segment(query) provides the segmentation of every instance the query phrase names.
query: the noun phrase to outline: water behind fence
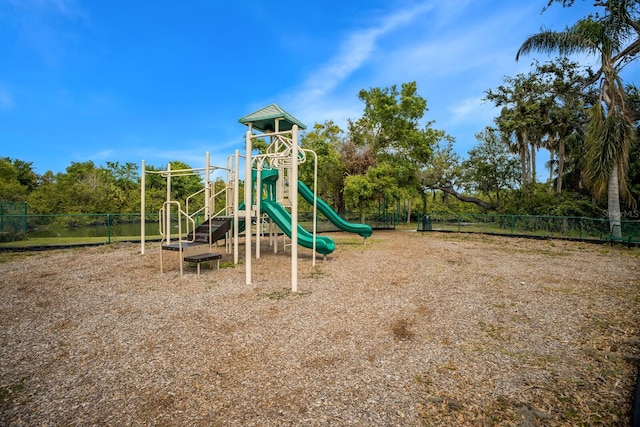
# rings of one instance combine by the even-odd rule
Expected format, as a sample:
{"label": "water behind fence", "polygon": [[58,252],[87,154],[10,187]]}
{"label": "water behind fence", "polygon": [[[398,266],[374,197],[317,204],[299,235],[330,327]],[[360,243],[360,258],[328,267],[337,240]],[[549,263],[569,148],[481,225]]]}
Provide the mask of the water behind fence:
{"label": "water behind fence", "polygon": [[[16,214],[13,210],[11,214],[0,215],[0,247],[17,247],[102,244],[126,241],[141,241],[141,214],[70,214],[48,215],[28,215],[24,212]],[[161,238],[157,214],[147,214],[144,219],[145,229],[145,240],[157,240]],[[377,215],[370,217],[365,217],[364,222],[377,229],[394,228],[394,215]],[[316,222],[318,232],[339,231],[336,226],[323,217],[319,216]],[[308,213],[300,213],[299,218],[300,225],[311,232],[313,221],[312,215]],[[358,214],[348,214],[343,218],[349,221],[358,223],[362,221]],[[178,230],[177,219],[173,218],[171,222],[173,229],[171,233],[173,238],[177,237]],[[195,219],[196,225],[204,221],[204,216]],[[187,230],[187,223],[182,223],[182,231]],[[268,219],[264,218],[263,225],[268,224]]]}
{"label": "water behind fence", "polygon": [[[0,218],[0,247],[39,247],[66,245],[106,244],[125,241],[141,241],[141,214],[86,214],[30,215],[12,210],[10,214],[1,213]],[[428,222],[423,214],[417,217],[417,231],[469,232],[547,238],[565,238],[589,241],[603,241],[610,235],[609,220],[600,218],[512,215],[428,213]],[[356,223],[364,222],[374,229],[394,229],[399,222],[397,216],[392,214],[361,217],[359,214],[347,214],[342,217],[348,221]],[[146,240],[160,240],[160,235],[157,214],[147,214],[144,219]],[[636,219],[621,221],[621,229],[624,236],[636,235],[640,237],[640,221]],[[318,232],[340,231],[337,227],[319,214],[316,223]],[[313,226],[312,214],[302,212],[299,216],[300,225],[311,232]],[[177,221],[174,220],[175,228],[173,236],[177,235]],[[204,222],[203,218],[196,218],[196,223]],[[265,217],[262,224],[267,225],[269,220]],[[182,230],[186,230],[185,223]]]}

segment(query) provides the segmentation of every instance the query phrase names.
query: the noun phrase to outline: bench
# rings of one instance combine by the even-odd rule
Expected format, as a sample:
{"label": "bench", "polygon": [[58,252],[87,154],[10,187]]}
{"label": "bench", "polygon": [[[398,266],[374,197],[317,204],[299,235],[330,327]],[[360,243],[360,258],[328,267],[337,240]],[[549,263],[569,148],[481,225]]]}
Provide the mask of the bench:
{"label": "bench", "polygon": [[219,269],[220,262],[221,256],[220,254],[208,253],[204,253],[202,254],[198,254],[194,255],[186,256],[182,259],[186,262],[195,263],[197,264],[197,274],[200,275],[200,264],[203,262],[207,262],[215,260],[217,261],[217,269]]}

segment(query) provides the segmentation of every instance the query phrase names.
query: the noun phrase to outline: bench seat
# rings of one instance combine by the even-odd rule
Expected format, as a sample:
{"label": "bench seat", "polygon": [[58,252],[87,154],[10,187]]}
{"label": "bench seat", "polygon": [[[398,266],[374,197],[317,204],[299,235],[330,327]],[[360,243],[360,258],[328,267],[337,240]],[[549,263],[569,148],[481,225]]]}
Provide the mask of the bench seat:
{"label": "bench seat", "polygon": [[200,264],[203,262],[213,261],[217,261],[217,267],[219,270],[219,263],[222,256],[220,254],[208,253],[202,253],[204,254],[199,254],[186,256],[182,259],[186,262],[197,263],[197,274],[200,275]]}

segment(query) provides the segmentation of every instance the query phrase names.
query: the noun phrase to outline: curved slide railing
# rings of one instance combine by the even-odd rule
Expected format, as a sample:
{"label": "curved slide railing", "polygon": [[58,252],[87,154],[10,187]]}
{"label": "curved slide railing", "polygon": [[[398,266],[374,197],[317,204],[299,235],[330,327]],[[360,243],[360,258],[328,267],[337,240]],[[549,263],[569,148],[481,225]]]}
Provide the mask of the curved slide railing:
{"label": "curved slide railing", "polygon": [[[372,229],[369,225],[365,224],[347,222],[342,218],[325,202],[321,199],[317,197],[317,208],[336,226],[341,230],[358,234],[363,237],[367,238],[372,235]],[[299,193],[305,200],[311,204],[313,204],[314,194],[302,181],[298,181],[298,189]]]}
{"label": "curved slide railing", "polygon": [[[268,214],[269,216],[287,236],[291,238],[292,230],[292,223],[291,216],[282,205],[276,202],[272,202],[263,200],[261,206],[262,211]],[[335,249],[335,243],[331,238],[324,236],[316,236],[316,251],[323,255],[332,253]],[[298,225],[298,244],[309,249],[313,249],[313,235],[306,230],[302,226]]]}

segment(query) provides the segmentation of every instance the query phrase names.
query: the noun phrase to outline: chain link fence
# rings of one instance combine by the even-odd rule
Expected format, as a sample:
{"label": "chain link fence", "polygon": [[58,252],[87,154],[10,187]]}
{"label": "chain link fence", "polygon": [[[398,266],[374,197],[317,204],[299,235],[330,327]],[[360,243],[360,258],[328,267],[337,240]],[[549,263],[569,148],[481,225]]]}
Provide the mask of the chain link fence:
{"label": "chain link fence", "polygon": [[27,203],[13,202],[0,202],[0,243],[5,242],[9,242],[23,240],[27,237],[28,233],[27,212]]}
{"label": "chain link fence", "polygon": [[[41,248],[72,245],[106,244],[125,241],[140,242],[141,214],[85,214],[29,215],[26,211],[26,204],[0,203],[0,248]],[[555,238],[603,242],[610,236],[609,220],[602,218],[484,214],[431,213],[417,216],[417,231],[464,232],[542,238]],[[362,216],[356,213],[348,213],[341,216],[348,222],[369,224],[374,230],[395,229],[400,222],[396,214]],[[640,240],[640,219],[621,221],[621,233],[625,238],[636,236],[632,241],[637,245]],[[146,241],[160,240],[157,214],[147,214],[144,219]],[[341,231],[338,227],[321,215],[317,215],[317,232]],[[305,212],[299,215],[300,226],[312,231],[313,219],[311,213]],[[203,217],[196,219],[196,223],[204,221]],[[177,234],[177,221],[172,221],[175,225]],[[406,224],[402,221],[403,230]]]}
{"label": "chain link fence", "polygon": [[[558,238],[589,241],[606,241],[610,235],[610,221],[605,218],[566,217],[558,216],[508,215],[492,214],[471,214],[439,213],[435,212],[423,215],[418,224],[418,231],[432,231],[465,232],[544,238]],[[623,220],[620,225],[622,235],[628,238],[635,237],[640,238],[640,220]]]}

